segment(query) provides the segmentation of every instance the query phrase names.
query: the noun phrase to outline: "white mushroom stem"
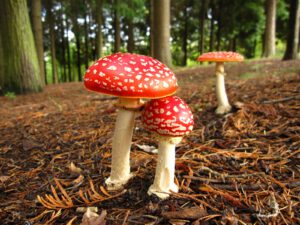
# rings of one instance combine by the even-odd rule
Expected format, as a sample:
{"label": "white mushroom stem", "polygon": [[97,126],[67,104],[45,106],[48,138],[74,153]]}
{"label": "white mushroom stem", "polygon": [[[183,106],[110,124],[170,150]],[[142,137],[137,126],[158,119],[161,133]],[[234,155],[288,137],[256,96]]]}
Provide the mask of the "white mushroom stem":
{"label": "white mushroom stem", "polygon": [[153,184],[149,187],[148,193],[149,195],[154,194],[158,196],[159,198],[164,199],[168,198],[171,191],[178,192],[178,186],[174,183],[175,169],[175,149],[176,145],[181,141],[182,137],[162,137],[159,141],[158,152],[158,156],[155,176]]}
{"label": "white mushroom stem", "polygon": [[[136,111],[132,109],[127,109],[120,99],[120,108],[118,112],[115,127],[113,138],[112,147],[112,156],[111,171],[110,176],[105,182],[107,185],[109,190],[116,190],[122,188],[124,184],[126,184],[131,177],[130,170],[130,151],[134,126],[134,122]],[[131,103],[135,104],[134,101],[138,101],[133,98]]]}
{"label": "white mushroom stem", "polygon": [[225,82],[224,63],[222,62],[217,62],[216,65],[216,74],[217,78],[216,85],[216,91],[218,103],[218,108],[217,106],[216,113],[219,114],[224,114],[231,111],[231,107],[228,100],[225,87]]}

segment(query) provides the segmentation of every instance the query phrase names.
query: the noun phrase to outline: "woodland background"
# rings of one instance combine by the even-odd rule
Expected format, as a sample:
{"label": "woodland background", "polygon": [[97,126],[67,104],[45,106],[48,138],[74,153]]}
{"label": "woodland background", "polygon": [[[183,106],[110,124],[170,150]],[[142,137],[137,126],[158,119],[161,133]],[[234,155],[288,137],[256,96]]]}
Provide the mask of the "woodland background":
{"label": "woodland background", "polygon": [[[0,224],[50,224],[85,225],[83,218],[88,207],[97,213],[98,222],[88,225],[121,224],[224,225],[281,224],[300,224],[300,63],[299,57],[300,0],[98,0],[0,0],[0,96],[0,133]],[[176,181],[180,193],[172,193],[169,199],[162,201],[146,193],[153,181],[158,156],[152,150],[157,148],[157,141],[145,128],[137,116],[131,150],[131,171],[135,174],[122,191],[108,193],[104,181],[110,173],[112,138],[117,114],[116,97],[86,91],[82,81],[86,68],[99,58],[119,51],[136,53],[153,56],[169,66],[175,72],[180,89],[175,93],[188,104],[194,116],[194,130],[176,146]],[[246,61],[238,63],[226,63],[226,91],[233,107],[231,112],[222,116],[214,114],[217,103],[215,88],[215,64],[199,64],[196,60],[200,54],[209,51],[235,51],[245,55]]]}
{"label": "woodland background", "polygon": [[237,51],[249,59],[264,57],[277,57],[285,59],[296,59],[299,49],[299,0],[234,0],[230,1],[222,0],[178,0],[174,1],[166,0],[74,0],[70,1],[58,0],[2,0],[0,4],[1,11],[0,16],[0,86],[2,95],[9,93],[23,93],[41,91],[46,84],[76,81],[81,81],[85,71],[93,61],[105,55],[120,51],[137,53],[152,56],[172,67],[196,65],[196,57],[203,52],[224,50],[229,51]]}

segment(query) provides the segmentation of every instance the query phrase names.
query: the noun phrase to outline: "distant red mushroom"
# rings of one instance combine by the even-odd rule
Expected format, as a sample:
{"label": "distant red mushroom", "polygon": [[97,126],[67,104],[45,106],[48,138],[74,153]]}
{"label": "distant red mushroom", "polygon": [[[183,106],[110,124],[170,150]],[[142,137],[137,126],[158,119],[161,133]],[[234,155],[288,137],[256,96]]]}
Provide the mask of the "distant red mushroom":
{"label": "distant red mushroom", "polygon": [[149,188],[148,193],[149,195],[154,194],[163,199],[169,197],[170,190],[174,192],[178,192],[178,186],[174,183],[175,163],[175,146],[181,141],[183,136],[191,132],[193,128],[194,121],[193,120],[193,116],[187,104],[183,100],[178,97],[172,96],[151,100],[146,104],[141,117],[144,128],[157,134],[159,140],[158,153],[158,157],[155,176],[153,185]]}
{"label": "distant red mushroom", "polygon": [[229,112],[231,109],[226,93],[225,84],[224,80],[226,75],[224,71],[224,62],[236,62],[243,61],[244,57],[241,55],[237,53],[233,52],[207,52],[209,53],[205,53],[198,57],[198,61],[205,61],[216,62],[216,73],[217,79],[216,86],[216,90],[218,102],[218,106],[216,110],[217,115],[218,114],[223,114]]}
{"label": "distant red mushroom", "polygon": [[135,113],[142,106],[141,98],[159,98],[171,95],[177,90],[177,81],[175,76],[169,68],[157,60],[146,56],[127,53],[117,53],[100,59],[91,66],[87,71],[84,78],[84,85],[89,90],[119,97],[119,109],[116,122],[112,146],[112,164],[110,177],[105,181],[109,189],[120,189],[130,178],[130,150],[134,124]]}

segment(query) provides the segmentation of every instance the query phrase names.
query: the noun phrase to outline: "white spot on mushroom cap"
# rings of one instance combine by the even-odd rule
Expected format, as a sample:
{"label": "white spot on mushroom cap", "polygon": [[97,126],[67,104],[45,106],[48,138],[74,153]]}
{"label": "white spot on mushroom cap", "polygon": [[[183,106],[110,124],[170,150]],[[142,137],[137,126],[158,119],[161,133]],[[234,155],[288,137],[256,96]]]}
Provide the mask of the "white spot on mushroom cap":
{"label": "white spot on mushroom cap", "polygon": [[168,88],[169,86],[169,84],[167,82],[163,81],[163,87]]}
{"label": "white spot on mushroom cap", "polygon": [[114,70],[113,71],[117,70],[117,67],[113,65],[110,66],[106,69],[110,70]]}
{"label": "white spot on mushroom cap", "polygon": [[125,67],[124,70],[128,72],[131,72],[133,70],[129,67]]}

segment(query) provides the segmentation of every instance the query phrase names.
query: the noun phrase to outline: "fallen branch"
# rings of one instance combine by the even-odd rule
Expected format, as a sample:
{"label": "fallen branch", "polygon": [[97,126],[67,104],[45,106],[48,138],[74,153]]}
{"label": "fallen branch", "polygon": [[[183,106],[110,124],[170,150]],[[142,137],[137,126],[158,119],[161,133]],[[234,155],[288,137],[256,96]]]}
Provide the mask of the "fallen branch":
{"label": "fallen branch", "polygon": [[298,100],[300,99],[300,95],[295,95],[297,96],[293,96],[279,99],[270,100],[262,101],[263,104],[268,104],[277,103],[284,102],[292,100]]}
{"label": "fallen branch", "polygon": [[[277,184],[273,184],[260,184],[240,185],[234,186],[236,185],[226,184],[216,184],[210,185],[215,188],[220,189],[231,191],[236,191],[236,189],[240,190],[251,191],[257,191],[262,189],[266,189],[270,187],[274,188],[278,188],[281,187]],[[300,187],[300,181],[296,181],[298,182],[285,183],[285,186],[290,189]]]}

